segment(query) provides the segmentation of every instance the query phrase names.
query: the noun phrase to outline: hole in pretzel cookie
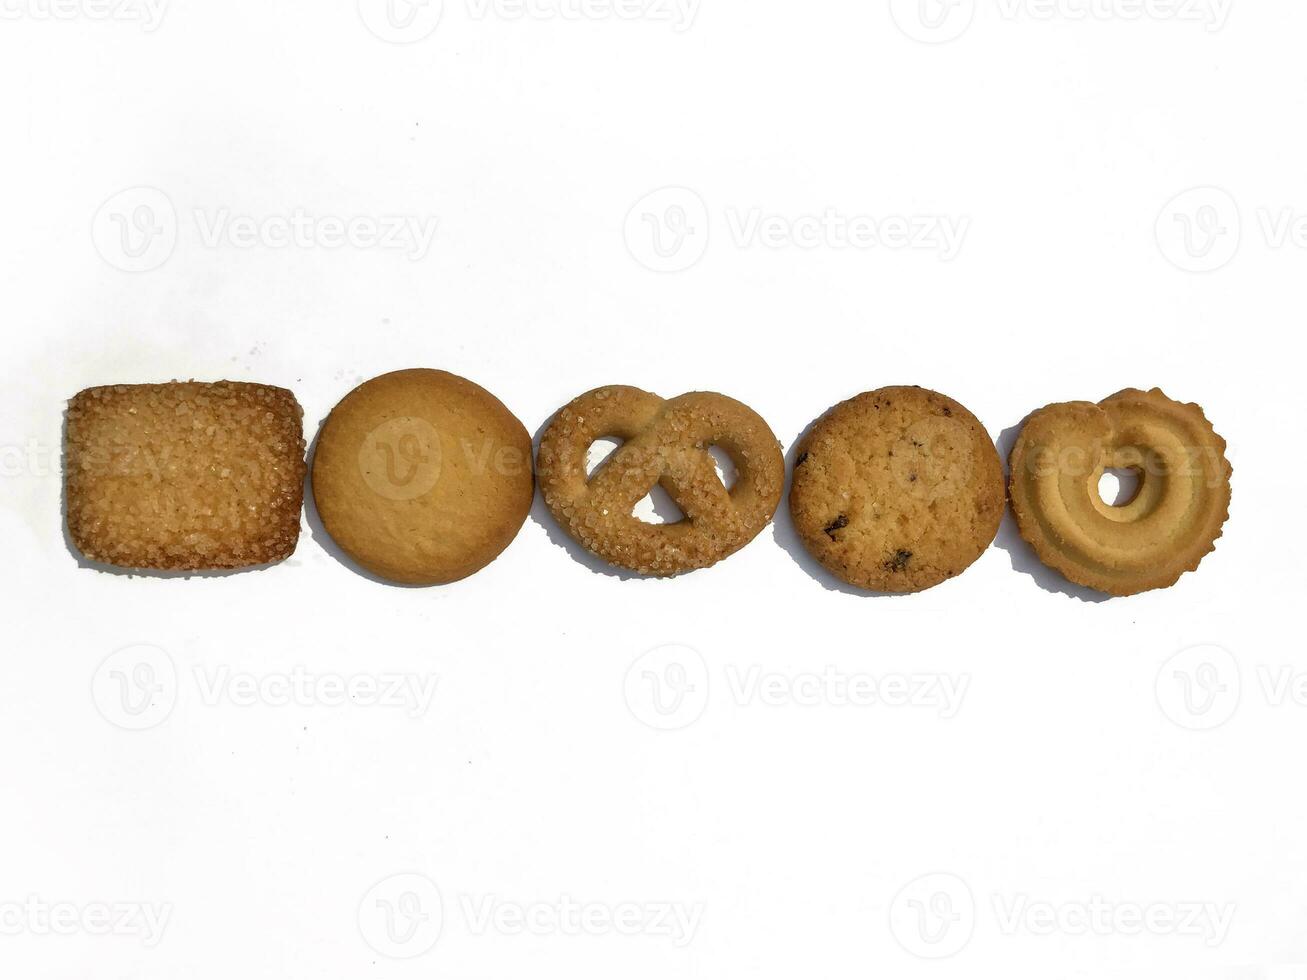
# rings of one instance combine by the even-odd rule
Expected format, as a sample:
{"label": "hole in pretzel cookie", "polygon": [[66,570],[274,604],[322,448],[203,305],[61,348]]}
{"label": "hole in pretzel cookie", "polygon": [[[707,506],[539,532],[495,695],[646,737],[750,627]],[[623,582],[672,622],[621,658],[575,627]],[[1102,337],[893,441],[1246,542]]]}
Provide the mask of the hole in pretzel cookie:
{"label": "hole in pretzel cookie", "polygon": [[685,515],[661,486],[655,485],[650,492],[635,505],[631,514],[643,523],[658,525],[677,523],[685,519]]}
{"label": "hole in pretzel cookie", "polygon": [[1124,507],[1133,501],[1138,494],[1141,481],[1140,471],[1132,468],[1110,468],[1105,470],[1099,482],[1098,493],[1105,504],[1116,507]]}
{"label": "hole in pretzel cookie", "polygon": [[709,445],[707,450],[714,460],[716,472],[727,491],[732,490],[738,480],[738,470],[733,459],[722,447],[715,445]]}
{"label": "hole in pretzel cookie", "polygon": [[622,445],[624,440],[614,437],[607,437],[597,440],[591,444],[587,451],[586,466],[586,473],[587,479],[591,478],[617,450]]}

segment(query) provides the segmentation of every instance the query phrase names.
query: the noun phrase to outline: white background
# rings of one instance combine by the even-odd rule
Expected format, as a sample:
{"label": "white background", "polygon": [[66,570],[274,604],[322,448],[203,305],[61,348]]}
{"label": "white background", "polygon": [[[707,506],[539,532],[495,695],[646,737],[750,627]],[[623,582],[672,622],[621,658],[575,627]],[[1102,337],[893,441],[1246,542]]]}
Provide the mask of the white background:
{"label": "white background", "polygon": [[[388,13],[370,0],[178,0],[164,10],[92,0],[3,0],[0,24],[0,283],[7,348],[0,391],[6,636],[0,678],[5,787],[0,813],[0,973],[32,978],[683,977],[1292,977],[1307,960],[1302,603],[1302,228],[1305,5],[1291,0],[1058,0],[901,3],[708,0],[685,7],[542,0],[527,9],[468,0]],[[1233,514],[1216,551],[1172,590],[1096,603],[1039,568],[1005,523],[998,542],[962,577],[911,598],[876,598],[841,592],[802,555],[786,516],[729,562],[669,582],[623,579],[578,558],[540,504],[504,557],[467,582],[429,590],[382,586],[341,564],[309,517],[294,558],[263,572],[200,578],[129,577],[79,567],[61,532],[59,446],[64,400],[89,384],[230,378],[289,386],[305,406],[307,435],[357,381],[411,365],[445,368],[485,384],[536,432],[564,401],[598,384],[728,392],[761,412],[787,447],[832,402],[886,384],[924,384],[960,399],[1002,444],[1034,407],[1142,386],[1201,403],[1231,447]],[[366,238],[367,219],[437,220],[429,249],[384,249]],[[920,228],[966,225],[955,256],[895,238],[895,216]],[[433,699],[376,704],[359,682],[436,683]],[[876,228],[875,245],[840,247],[839,224]],[[309,701],[280,695],[297,668],[318,682]],[[1233,911],[1227,929],[1189,917],[1190,902]],[[319,224],[297,244],[278,233],[296,210]],[[137,916],[101,936],[101,905]],[[885,697],[849,699],[815,673]],[[145,906],[167,917],[160,936],[140,927]],[[331,684],[357,685],[340,705]]]}

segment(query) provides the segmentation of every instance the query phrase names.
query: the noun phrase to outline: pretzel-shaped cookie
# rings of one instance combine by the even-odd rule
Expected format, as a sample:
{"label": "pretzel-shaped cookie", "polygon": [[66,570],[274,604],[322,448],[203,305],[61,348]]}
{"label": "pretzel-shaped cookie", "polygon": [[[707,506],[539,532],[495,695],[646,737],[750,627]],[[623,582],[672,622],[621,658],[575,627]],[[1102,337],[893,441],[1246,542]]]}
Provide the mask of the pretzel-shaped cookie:
{"label": "pretzel-shaped cookie", "polygon": [[[784,463],[778,441],[766,422],[746,405],[718,393],[693,392],[668,400],[633,387],[607,386],[583,394],[560,410],[543,435],[538,457],[538,475],[544,498],[558,522],[584,547],[610,563],[645,574],[666,576],[709,566],[742,548],[770,522],[779,504],[784,482]],[[631,514],[634,507],[656,484],[663,488],[686,516],[683,521],[662,525],[647,524]],[[586,473],[587,452],[594,442],[611,436],[625,441],[589,480]],[[723,486],[708,447],[719,446],[733,459],[739,478],[729,491]]]}

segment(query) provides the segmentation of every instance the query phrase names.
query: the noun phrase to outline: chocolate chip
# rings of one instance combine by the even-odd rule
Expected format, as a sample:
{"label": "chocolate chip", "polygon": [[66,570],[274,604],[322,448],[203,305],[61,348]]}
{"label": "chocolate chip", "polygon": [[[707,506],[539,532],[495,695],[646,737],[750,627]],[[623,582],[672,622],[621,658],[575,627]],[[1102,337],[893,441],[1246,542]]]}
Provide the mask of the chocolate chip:
{"label": "chocolate chip", "polygon": [[801,453],[797,459],[795,464],[796,468],[804,464],[809,458],[809,453],[805,451],[806,452]]}
{"label": "chocolate chip", "polygon": [[884,563],[884,567],[888,570],[894,572],[900,572],[905,569],[909,561],[913,556],[913,552],[907,550],[899,549],[892,558]]}
{"label": "chocolate chip", "polygon": [[835,532],[849,526],[849,520],[846,515],[841,514],[834,520],[824,527],[824,531],[833,541],[836,540]]}

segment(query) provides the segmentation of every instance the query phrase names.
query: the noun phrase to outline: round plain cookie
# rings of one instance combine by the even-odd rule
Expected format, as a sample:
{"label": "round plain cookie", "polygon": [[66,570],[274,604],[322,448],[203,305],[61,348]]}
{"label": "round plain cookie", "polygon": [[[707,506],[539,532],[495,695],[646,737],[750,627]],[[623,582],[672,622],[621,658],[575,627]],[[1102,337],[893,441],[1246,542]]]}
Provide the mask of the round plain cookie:
{"label": "round plain cookie", "polygon": [[871,591],[903,593],[925,590],[961,573],[983,553],[997,534],[1005,503],[1002,467],[995,445],[980,422],[960,402],[921,387],[889,387],[861,394],[834,407],[815,423],[798,448],[790,497],[791,512],[800,537],[808,551],[834,575],[853,586]]}
{"label": "round plain cookie", "polygon": [[470,576],[496,558],[513,540],[526,519],[534,494],[530,435],[520,421],[491,393],[468,380],[443,371],[415,368],[382,375],[355,388],[335,407],[322,427],[313,462],[311,487],[326,532],[360,565],[384,579],[411,585],[445,584]]}
{"label": "round plain cookie", "polygon": [[[1229,514],[1232,469],[1225,456],[1226,445],[1198,405],[1175,402],[1159,390],[1126,389],[1098,402],[1071,402],[1049,405],[1028,416],[1010,455],[1010,496],[1019,531],[1041,560],[1073,582],[1111,595],[1122,596],[1172,586],[1184,572],[1196,570],[1202,558],[1213,550]],[[1098,484],[1107,468],[1133,470],[1139,481],[1133,497],[1118,506],[1104,502]]]}
{"label": "round plain cookie", "polygon": [[[542,437],[537,463],[542,493],[556,520],[585,548],[614,565],[648,575],[669,576],[713,565],[748,544],[772,519],[783,494],[784,462],[777,438],[764,420],[748,406],[717,392],[692,392],[669,399],[630,386],[609,386],[587,391],[559,410]],[[644,523],[633,515],[633,508],[656,484],[663,488],[686,516],[682,521],[661,525]],[[624,441],[592,476],[587,476],[587,451],[596,440],[617,437]],[[714,445],[728,453],[739,475],[729,491],[720,481],[709,449]]]}

